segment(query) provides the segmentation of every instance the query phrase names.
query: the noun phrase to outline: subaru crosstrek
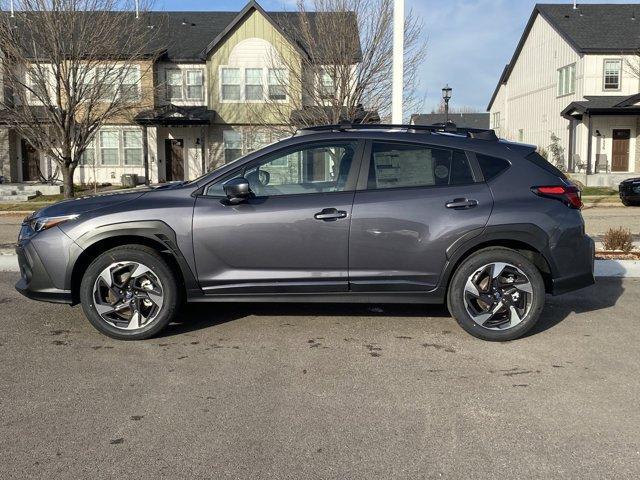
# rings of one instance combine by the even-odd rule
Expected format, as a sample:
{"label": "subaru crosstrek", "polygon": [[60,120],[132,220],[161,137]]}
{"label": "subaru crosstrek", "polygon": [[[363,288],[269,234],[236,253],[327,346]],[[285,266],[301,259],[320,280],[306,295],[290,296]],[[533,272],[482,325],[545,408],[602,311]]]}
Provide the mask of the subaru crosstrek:
{"label": "subaru crosstrek", "polygon": [[594,243],[585,233],[579,190],[530,146],[498,140],[493,131],[444,127],[339,125],[304,129],[285,140],[253,152],[193,181],[60,202],[36,212],[23,222],[17,247],[21,276],[16,288],[29,298],[74,305],[80,303],[89,321],[101,332],[117,339],[144,339],[159,333],[176,315],[183,302],[291,302],[444,303],[463,329],[482,340],[513,340],[531,329],[540,318],[547,293],[557,295],[593,284]]}

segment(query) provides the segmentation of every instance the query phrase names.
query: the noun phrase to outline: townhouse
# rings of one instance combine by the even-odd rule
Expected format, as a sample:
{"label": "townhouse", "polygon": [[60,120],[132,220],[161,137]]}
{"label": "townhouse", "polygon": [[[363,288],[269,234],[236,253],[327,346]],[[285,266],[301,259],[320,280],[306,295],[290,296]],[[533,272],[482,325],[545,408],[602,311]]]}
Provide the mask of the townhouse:
{"label": "townhouse", "polygon": [[[251,1],[239,12],[148,12],[139,19],[163,29],[166,42],[161,56],[148,68],[140,64],[139,87],[139,107],[130,118],[115,121],[98,131],[76,172],[76,183],[120,183],[123,174],[136,174],[142,182],[147,171],[151,183],[194,179],[220,165],[287,135],[300,107],[306,108],[305,100],[288,98],[294,92],[303,92],[302,88],[286,88],[289,73],[285,65],[295,65],[297,56],[307,54],[297,34],[302,15],[296,12],[267,12],[255,1]],[[32,147],[12,129],[2,125],[2,115],[0,111],[0,174],[13,183],[36,181],[53,168],[49,159]],[[316,82],[329,91],[333,88],[332,80],[319,65],[317,70],[304,75],[311,82]],[[280,103],[291,122],[283,122],[281,115],[275,116],[266,104]],[[353,27],[348,33],[359,46],[357,20],[352,16]],[[315,31],[316,36],[328,33]]]}
{"label": "townhouse", "polygon": [[552,134],[559,139],[555,143],[564,150],[559,162],[576,178],[589,185],[616,185],[621,180],[640,172],[640,79],[638,75],[640,44],[640,6],[636,4],[596,4],[592,5],[540,4],[535,7],[509,64],[504,68],[488,106],[492,126],[502,137],[535,145],[549,152],[549,160],[554,161],[551,152],[553,148]]}

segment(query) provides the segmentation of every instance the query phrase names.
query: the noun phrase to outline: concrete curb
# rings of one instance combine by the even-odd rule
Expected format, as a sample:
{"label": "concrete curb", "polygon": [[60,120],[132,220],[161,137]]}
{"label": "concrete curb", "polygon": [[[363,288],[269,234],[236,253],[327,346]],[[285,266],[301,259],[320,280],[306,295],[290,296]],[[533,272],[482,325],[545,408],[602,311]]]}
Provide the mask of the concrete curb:
{"label": "concrete curb", "polygon": [[[640,278],[640,260],[595,260],[595,277]],[[19,272],[17,255],[6,253],[0,253],[0,272]]]}

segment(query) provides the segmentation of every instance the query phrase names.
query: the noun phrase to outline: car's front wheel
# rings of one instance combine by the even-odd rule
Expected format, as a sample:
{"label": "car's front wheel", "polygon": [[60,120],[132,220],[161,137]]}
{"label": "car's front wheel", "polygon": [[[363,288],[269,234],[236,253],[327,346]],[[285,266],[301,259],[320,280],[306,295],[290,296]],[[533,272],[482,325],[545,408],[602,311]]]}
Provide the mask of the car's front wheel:
{"label": "car's front wheel", "polygon": [[539,318],[545,303],[545,288],[541,274],[532,262],[516,251],[500,247],[494,247],[478,251],[467,258],[459,265],[450,283],[447,302],[450,313],[454,316],[463,329],[475,337],[491,341],[505,341],[515,339],[523,335],[535,325]]}
{"label": "car's front wheel", "polygon": [[179,305],[179,293],[174,273],[159,253],[148,247],[141,245],[128,245],[114,248],[98,256],[89,266],[83,276],[80,288],[80,299],[85,314],[92,325],[102,333],[114,338],[124,340],[139,340],[149,338],[160,332],[173,318]]}

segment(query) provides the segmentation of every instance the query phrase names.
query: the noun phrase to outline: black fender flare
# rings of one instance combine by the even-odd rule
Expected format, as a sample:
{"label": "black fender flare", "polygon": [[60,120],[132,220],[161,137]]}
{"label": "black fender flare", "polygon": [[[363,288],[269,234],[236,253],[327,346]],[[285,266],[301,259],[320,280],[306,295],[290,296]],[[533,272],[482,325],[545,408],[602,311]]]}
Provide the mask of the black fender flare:
{"label": "black fender flare", "polygon": [[87,249],[100,242],[121,237],[134,237],[143,238],[157,245],[170,254],[176,262],[181,272],[187,294],[201,294],[201,290],[198,284],[196,277],[183,253],[178,246],[176,233],[169,225],[160,220],[147,220],[143,221],[122,222],[103,225],[87,232],[74,241],[80,247],[77,251],[65,278],[65,284],[70,288],[80,258]]}

